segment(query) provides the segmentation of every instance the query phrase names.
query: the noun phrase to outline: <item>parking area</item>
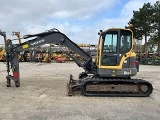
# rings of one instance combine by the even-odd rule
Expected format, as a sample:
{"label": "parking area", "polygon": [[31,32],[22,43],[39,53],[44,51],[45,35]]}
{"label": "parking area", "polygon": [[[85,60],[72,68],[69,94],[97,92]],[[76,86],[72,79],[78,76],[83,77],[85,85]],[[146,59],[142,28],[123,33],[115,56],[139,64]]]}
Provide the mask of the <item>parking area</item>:
{"label": "parking area", "polygon": [[21,86],[18,88],[16,88],[12,80],[12,86],[9,88],[6,87],[6,77],[7,73],[6,70],[6,66],[2,61],[0,64],[0,120],[55,120],[160,120],[160,66],[140,65],[140,72],[134,78],[142,78],[152,83],[154,88],[153,92],[150,97],[87,97],[79,94],[75,96],[70,97],[66,95],[67,91],[66,85],[69,80],[69,76],[71,73],[74,77],[74,79],[78,79],[78,74],[84,70],[78,67],[74,62],[58,63],[30,63],[20,62],[20,72]]}

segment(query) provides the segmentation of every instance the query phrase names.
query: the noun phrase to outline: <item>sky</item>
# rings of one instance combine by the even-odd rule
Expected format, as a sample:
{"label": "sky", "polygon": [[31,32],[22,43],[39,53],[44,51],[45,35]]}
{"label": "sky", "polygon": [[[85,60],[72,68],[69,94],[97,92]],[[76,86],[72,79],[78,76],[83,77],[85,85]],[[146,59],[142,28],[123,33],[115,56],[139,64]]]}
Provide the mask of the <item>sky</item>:
{"label": "sky", "polygon": [[[13,31],[20,32],[21,36],[28,34],[34,34],[38,33],[43,32],[50,29],[56,28],[60,31],[65,34],[74,42],[80,44],[97,44],[98,40],[98,34],[99,30],[106,30],[109,28],[116,27],[120,28],[120,27],[124,28],[132,17],[133,15],[133,10],[137,10],[142,7],[144,3],[148,3],[149,2],[153,4],[157,0],[0,0],[0,27],[1,31],[5,31],[8,39],[14,39],[17,37],[11,35]],[[0,37],[0,44],[4,43],[2,35]],[[22,40],[23,43],[27,40]]]}

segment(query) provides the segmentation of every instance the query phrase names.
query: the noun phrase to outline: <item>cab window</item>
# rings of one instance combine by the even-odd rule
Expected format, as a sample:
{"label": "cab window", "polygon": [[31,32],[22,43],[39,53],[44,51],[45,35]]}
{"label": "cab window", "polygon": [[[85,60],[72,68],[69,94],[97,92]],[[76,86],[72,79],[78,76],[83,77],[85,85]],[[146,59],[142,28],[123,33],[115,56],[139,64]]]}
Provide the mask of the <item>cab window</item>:
{"label": "cab window", "polygon": [[106,53],[116,53],[117,51],[117,46],[118,32],[117,31],[113,31],[111,32],[107,32],[103,37],[104,42],[103,45],[103,52]]}
{"label": "cab window", "polygon": [[131,31],[122,30],[121,32],[120,43],[121,44],[120,47],[120,53],[123,53],[121,54],[129,52],[131,50],[132,44],[132,35]]}

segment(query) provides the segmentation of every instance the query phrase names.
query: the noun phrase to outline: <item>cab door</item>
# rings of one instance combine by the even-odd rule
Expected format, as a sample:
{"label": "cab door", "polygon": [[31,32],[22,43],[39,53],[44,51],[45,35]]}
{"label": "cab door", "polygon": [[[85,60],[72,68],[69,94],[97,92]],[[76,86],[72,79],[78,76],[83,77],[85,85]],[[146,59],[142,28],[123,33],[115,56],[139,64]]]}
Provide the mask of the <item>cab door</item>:
{"label": "cab door", "polygon": [[121,56],[119,54],[119,45],[120,47],[119,43],[120,45],[119,38],[119,34],[120,36],[119,30],[110,30],[108,31],[102,35],[102,43],[101,58],[101,66],[118,66],[120,62],[120,58]]}
{"label": "cab door", "polygon": [[100,57],[101,61],[99,65],[102,67],[100,68],[106,68],[121,69],[124,63],[125,67],[129,67],[130,63],[130,52],[132,48],[132,32],[130,30],[126,29],[116,29],[112,28],[114,29],[110,29],[103,33],[101,37],[101,52],[100,50],[101,55]]}
{"label": "cab door", "polygon": [[120,62],[124,62],[122,64],[124,65],[121,67],[126,68],[130,68],[130,64],[134,58],[130,57],[131,56],[132,42],[132,32],[128,30],[123,30],[123,28],[120,32],[120,45],[119,52],[121,57],[120,58]]}

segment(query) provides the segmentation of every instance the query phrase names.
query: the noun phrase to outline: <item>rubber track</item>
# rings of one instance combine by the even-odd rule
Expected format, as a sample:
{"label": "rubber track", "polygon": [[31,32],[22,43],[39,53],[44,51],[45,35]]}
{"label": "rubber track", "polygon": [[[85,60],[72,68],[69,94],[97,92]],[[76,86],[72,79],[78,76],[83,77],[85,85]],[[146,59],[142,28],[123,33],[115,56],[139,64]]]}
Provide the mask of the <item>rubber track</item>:
{"label": "rubber track", "polygon": [[[101,79],[91,78],[87,78],[82,80],[83,83],[81,89],[82,93],[86,96],[104,96],[108,97],[106,96],[111,97],[147,97],[152,93],[153,89],[152,84],[147,81],[140,79]],[[131,92],[133,93],[129,92],[107,92],[103,93],[95,92],[96,93],[85,91],[86,84],[90,82],[99,82],[97,83],[102,82],[104,82],[105,80],[105,83],[117,83],[117,81],[120,85],[120,83],[125,84],[125,83],[130,84],[139,85],[144,84],[148,86],[148,91],[144,93],[145,92],[140,91],[135,93]]]}

